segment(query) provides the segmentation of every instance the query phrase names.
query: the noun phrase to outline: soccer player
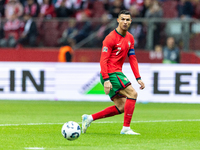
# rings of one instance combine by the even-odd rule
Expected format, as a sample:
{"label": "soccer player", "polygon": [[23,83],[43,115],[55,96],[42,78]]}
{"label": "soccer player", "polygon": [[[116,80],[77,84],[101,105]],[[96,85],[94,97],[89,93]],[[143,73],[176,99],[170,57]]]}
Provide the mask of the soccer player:
{"label": "soccer player", "polygon": [[134,132],[130,127],[132,117],[134,110],[137,97],[137,93],[126,76],[122,72],[122,66],[124,62],[127,55],[129,56],[129,61],[133,72],[137,81],[140,85],[140,89],[144,89],[145,85],[141,79],[141,77],[139,73],[138,64],[135,54],[134,45],[134,39],[132,35],[127,31],[131,23],[131,17],[130,12],[126,10],[122,10],[119,14],[117,19],[118,27],[114,30],[109,33],[104,40],[101,54],[100,63],[101,69],[100,80],[104,87],[105,94],[108,94],[115,105],[108,107],[101,111],[91,115],[85,115],[87,114],[82,115],[82,132],[85,133],[87,129],[90,125],[92,121],[103,118],[109,117],[123,113],[124,113],[124,120],[123,127],[120,134],[124,134],[139,135],[139,133]]}

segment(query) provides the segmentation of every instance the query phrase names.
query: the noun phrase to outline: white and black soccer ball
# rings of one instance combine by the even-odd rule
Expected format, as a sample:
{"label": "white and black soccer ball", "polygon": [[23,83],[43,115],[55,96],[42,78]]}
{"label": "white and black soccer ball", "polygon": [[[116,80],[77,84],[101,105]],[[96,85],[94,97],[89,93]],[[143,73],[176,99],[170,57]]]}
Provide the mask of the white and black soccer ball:
{"label": "white and black soccer ball", "polygon": [[79,124],[73,121],[68,121],[70,122],[66,122],[62,127],[61,134],[62,132],[63,137],[67,139],[68,140],[73,140],[77,139],[80,135],[81,133],[81,129]]}

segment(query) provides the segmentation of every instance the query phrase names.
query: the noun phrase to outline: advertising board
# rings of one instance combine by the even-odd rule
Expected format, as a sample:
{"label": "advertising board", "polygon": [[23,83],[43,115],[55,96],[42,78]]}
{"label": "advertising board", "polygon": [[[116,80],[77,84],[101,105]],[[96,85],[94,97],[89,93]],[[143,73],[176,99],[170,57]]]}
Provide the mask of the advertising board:
{"label": "advertising board", "polygon": [[[99,63],[68,63],[34,62],[1,62],[0,65],[1,68],[0,73],[0,100],[48,100],[81,101],[110,101],[109,96],[105,95],[103,87],[100,82],[99,75],[100,77],[100,68]],[[143,90],[140,90],[137,82],[128,63],[125,63],[123,67],[123,71],[130,81],[138,93],[138,102],[155,102],[190,103],[200,103],[200,65],[188,64],[139,64],[139,68],[142,79],[147,87]]]}

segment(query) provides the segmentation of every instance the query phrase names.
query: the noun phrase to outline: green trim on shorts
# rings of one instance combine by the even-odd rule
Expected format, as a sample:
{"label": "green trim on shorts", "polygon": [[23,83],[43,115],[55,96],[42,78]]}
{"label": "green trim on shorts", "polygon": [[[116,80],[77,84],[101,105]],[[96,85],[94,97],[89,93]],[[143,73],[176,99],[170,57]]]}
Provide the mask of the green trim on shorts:
{"label": "green trim on shorts", "polygon": [[[125,88],[129,85],[131,84],[131,83],[127,77],[121,72],[115,72],[113,73],[109,73],[108,76],[109,74],[109,79],[112,85],[112,88],[109,93],[110,98],[112,99],[116,96],[120,96],[124,97],[124,96],[119,94],[119,92],[120,90]],[[105,82],[102,76],[102,74],[100,74],[100,80],[102,84],[103,85],[104,85],[104,81]]]}

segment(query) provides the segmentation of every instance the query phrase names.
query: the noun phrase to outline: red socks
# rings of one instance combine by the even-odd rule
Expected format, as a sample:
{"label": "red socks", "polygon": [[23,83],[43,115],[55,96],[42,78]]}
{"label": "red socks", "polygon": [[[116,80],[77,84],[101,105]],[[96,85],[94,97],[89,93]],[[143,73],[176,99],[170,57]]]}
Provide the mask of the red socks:
{"label": "red socks", "polygon": [[[130,126],[131,121],[135,106],[136,100],[137,99],[127,98],[124,108],[124,122],[123,126],[127,127],[131,127]],[[121,113],[115,105],[113,106],[107,107],[107,108],[101,111],[94,114],[92,114],[93,121],[94,120],[95,120],[103,118],[110,117],[116,115],[121,114]]]}
{"label": "red socks", "polygon": [[120,114],[121,113],[115,105],[113,106],[108,107],[101,111],[94,114],[92,114],[93,120],[95,120],[103,118],[109,117]]}
{"label": "red socks", "polygon": [[130,127],[130,125],[131,121],[135,106],[136,100],[136,99],[127,98],[124,108],[124,122],[123,126]]}

